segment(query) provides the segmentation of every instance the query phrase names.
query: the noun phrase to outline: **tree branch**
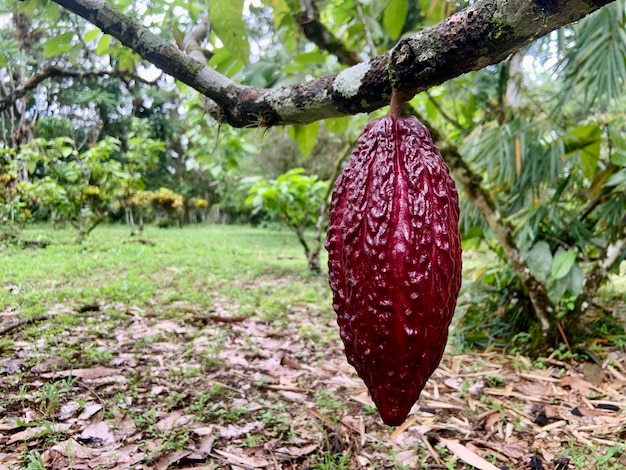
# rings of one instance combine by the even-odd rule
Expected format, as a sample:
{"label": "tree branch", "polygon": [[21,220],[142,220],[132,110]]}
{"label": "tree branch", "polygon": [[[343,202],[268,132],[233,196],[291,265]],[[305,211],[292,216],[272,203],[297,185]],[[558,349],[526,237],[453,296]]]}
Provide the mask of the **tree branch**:
{"label": "tree branch", "polygon": [[121,13],[104,0],[53,0],[58,4],[79,15],[109,34],[170,75],[192,87],[213,100],[220,106],[223,121],[237,127],[308,123],[321,119],[376,110],[388,104],[392,85],[404,92],[417,93],[467,72],[477,70],[500,61],[516,50],[537,38],[581,18],[607,4],[610,0],[480,0],[468,8],[455,14],[438,24],[401,41],[394,50],[349,68],[340,73],[309,82],[275,89],[260,89],[238,85],[230,79],[195,61],[136,21]]}
{"label": "tree branch", "polygon": [[203,40],[207,39],[210,34],[211,29],[210,27],[209,12],[207,11],[202,17],[200,21],[185,37],[183,41],[183,48],[190,57],[208,67],[208,61],[214,53],[207,49],[202,46]]}
{"label": "tree branch", "polygon": [[327,51],[336,56],[339,62],[344,65],[352,66],[362,62],[357,53],[346,48],[346,46],[329,31],[324,24],[320,22],[319,12],[313,0],[301,0],[301,11],[293,16],[300,25],[302,31],[307,38],[321,49]]}
{"label": "tree branch", "polygon": [[149,82],[134,74],[114,70],[106,71],[88,71],[68,70],[55,66],[49,66],[37,72],[29,78],[20,86],[11,91],[5,96],[0,99],[0,112],[5,110],[19,99],[25,96],[28,92],[32,90],[45,80],[52,78],[76,78],[83,79],[107,76],[112,76],[120,78],[131,78],[136,81],[149,84]]}
{"label": "tree branch", "polygon": [[575,310],[568,315],[565,320],[570,329],[580,327],[580,318],[586,313],[599,289],[608,279],[609,271],[614,268],[617,262],[621,259],[626,248],[626,216],[625,216],[615,237],[612,238],[600,254],[598,259],[594,264],[591,270],[584,279],[583,290],[576,302]]}

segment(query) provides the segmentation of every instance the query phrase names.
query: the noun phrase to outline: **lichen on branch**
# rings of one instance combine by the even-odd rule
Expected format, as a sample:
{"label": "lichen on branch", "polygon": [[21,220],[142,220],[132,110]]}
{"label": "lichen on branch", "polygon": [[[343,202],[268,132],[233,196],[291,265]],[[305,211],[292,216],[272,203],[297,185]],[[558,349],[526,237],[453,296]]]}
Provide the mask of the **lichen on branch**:
{"label": "lichen on branch", "polygon": [[546,9],[546,2],[535,0],[479,0],[472,5],[437,24],[403,40],[397,47],[365,63],[358,64],[337,75],[333,75],[308,82],[274,89],[264,89],[242,86],[193,59],[133,19],[121,13],[104,0],[52,0],[86,19],[170,75],[202,93],[217,104],[222,121],[236,127],[304,124],[327,118],[372,111],[388,105],[392,87],[406,93],[414,93],[425,90],[460,75],[501,61],[511,53],[539,37],[579,19],[611,2],[610,0],[552,0]]}

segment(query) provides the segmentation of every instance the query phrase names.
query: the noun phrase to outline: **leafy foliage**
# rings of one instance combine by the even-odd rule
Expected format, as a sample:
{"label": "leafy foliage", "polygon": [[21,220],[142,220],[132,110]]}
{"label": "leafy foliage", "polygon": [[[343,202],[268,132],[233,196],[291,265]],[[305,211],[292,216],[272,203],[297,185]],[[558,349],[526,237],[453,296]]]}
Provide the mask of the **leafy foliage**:
{"label": "leafy foliage", "polygon": [[39,202],[52,210],[53,216],[57,221],[68,221],[79,231],[78,238],[80,242],[107,216],[116,197],[122,190],[125,183],[131,176],[119,161],[112,159],[112,154],[120,151],[120,144],[118,140],[110,137],[103,140],[83,153],[78,153],[74,148],[74,142],[67,138],[58,138],[51,141],[35,139],[23,147],[17,158],[26,163],[31,173],[40,170],[43,176],[33,182],[32,193]]}
{"label": "leafy foliage", "polygon": [[328,181],[319,180],[316,175],[306,176],[303,168],[297,168],[280,175],[277,179],[252,178],[242,181],[244,185],[253,182],[252,186],[248,189],[248,196],[245,203],[253,208],[253,213],[262,216],[265,220],[281,222],[294,231],[304,249],[306,255],[309,261],[309,268],[315,272],[320,272],[318,253],[311,249],[305,237],[305,230],[315,226],[320,216],[320,208],[328,192]]}
{"label": "leafy foliage", "polygon": [[[247,204],[253,207],[255,214],[263,213],[267,220],[279,221],[299,233],[303,233],[306,228],[310,228],[317,222],[318,210],[328,186],[328,181],[321,181],[314,175],[308,176],[304,175],[304,168],[295,168],[273,180],[258,177],[248,192]],[[253,181],[253,178],[246,181]]]}

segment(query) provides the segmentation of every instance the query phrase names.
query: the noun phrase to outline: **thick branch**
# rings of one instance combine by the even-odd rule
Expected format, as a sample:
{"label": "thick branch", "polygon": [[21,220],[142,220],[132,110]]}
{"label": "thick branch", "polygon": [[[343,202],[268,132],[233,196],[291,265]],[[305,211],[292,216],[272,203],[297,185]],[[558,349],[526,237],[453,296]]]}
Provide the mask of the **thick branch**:
{"label": "thick branch", "polygon": [[274,89],[260,89],[242,86],[192,59],[134,20],[123,15],[104,0],[53,0],[69,10],[81,16],[115,38],[170,75],[194,88],[213,100],[221,107],[224,121],[234,126],[269,126],[283,124],[307,123],[326,118],[372,111],[388,104],[391,91],[389,68],[393,71],[392,78],[396,87],[402,91],[412,93],[421,91],[460,75],[500,61],[512,52],[557,28],[577,20],[607,4],[609,0],[479,0],[471,6],[436,25],[400,42],[395,49],[364,63],[358,64],[338,74],[293,86]]}
{"label": "thick branch", "polygon": [[0,99],[0,112],[5,110],[19,99],[23,97],[30,91],[37,87],[41,83],[46,80],[52,78],[72,78],[85,79],[106,76],[114,76],[120,78],[128,78],[145,83],[150,83],[136,75],[114,70],[106,71],[86,71],[68,70],[55,66],[49,66],[37,72],[22,84]]}

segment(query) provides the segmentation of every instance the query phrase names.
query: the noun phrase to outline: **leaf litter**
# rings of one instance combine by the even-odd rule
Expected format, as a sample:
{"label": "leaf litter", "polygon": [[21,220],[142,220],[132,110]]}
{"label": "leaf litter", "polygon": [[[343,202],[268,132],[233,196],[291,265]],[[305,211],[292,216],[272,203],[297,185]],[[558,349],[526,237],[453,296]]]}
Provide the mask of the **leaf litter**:
{"label": "leaf litter", "polygon": [[179,302],[159,312],[116,304],[102,306],[74,325],[48,338],[44,323],[37,324],[43,333],[37,341],[28,340],[20,328],[7,330],[13,341],[12,353],[1,357],[0,368],[0,469],[23,468],[29,455],[39,455],[47,469],[177,469],[441,468],[512,469],[543,468],[579,468],[573,460],[577,451],[599,461],[614,456],[615,469],[626,466],[624,443],[626,424],[626,352],[608,351],[600,364],[562,361],[552,357],[536,360],[494,352],[446,355],[404,424],[395,429],[384,426],[379,418],[362,382],[346,361],[333,318],[311,305],[292,307],[283,322],[269,322],[260,315],[240,318],[236,307],[221,303],[211,312]]}

